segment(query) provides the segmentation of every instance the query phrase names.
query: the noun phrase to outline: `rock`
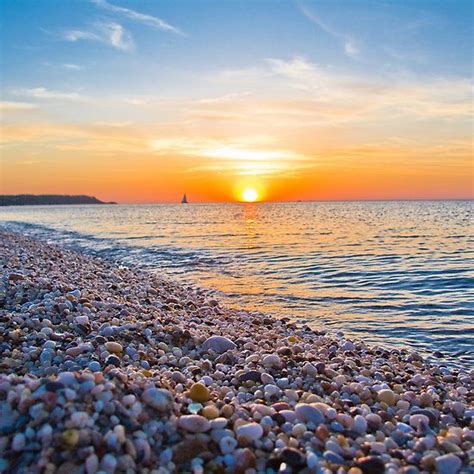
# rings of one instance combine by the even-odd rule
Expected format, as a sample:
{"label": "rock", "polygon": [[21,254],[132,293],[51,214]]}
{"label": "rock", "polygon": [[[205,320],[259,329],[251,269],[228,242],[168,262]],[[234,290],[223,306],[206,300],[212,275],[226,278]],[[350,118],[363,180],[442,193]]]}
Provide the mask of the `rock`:
{"label": "rock", "polygon": [[210,430],[211,426],[209,420],[204,417],[200,415],[193,414],[191,415],[185,415],[181,416],[178,420],[178,426],[183,429],[190,432],[195,433],[202,433]]}
{"label": "rock", "polygon": [[392,390],[388,389],[383,389],[378,392],[377,396],[379,401],[385,403],[390,406],[394,405],[396,401],[396,396],[394,392]]}
{"label": "rock", "polygon": [[302,468],[306,465],[306,459],[304,455],[296,449],[287,447],[282,449],[280,456],[281,460],[286,463],[297,469]]}
{"label": "rock", "polygon": [[256,457],[254,453],[248,448],[240,449],[236,452],[235,474],[246,474],[247,470],[252,469],[256,467]]}
{"label": "rock", "polygon": [[163,389],[159,389],[155,387],[150,387],[144,391],[142,399],[146,404],[161,412],[171,411],[174,399],[168,390]]}
{"label": "rock", "polygon": [[263,434],[263,429],[261,425],[257,423],[250,423],[243,425],[239,426],[235,431],[236,435],[240,438],[244,438],[248,442],[252,442],[256,440],[261,438]]}
{"label": "rock", "polygon": [[219,444],[220,449],[223,454],[228,454],[234,451],[238,444],[237,440],[234,438],[230,436],[225,436],[220,439]]}
{"label": "rock", "polygon": [[241,376],[240,374],[239,380],[242,384],[243,383],[247,381],[252,381],[257,383],[261,382],[261,374],[259,371],[255,370],[245,371]]}
{"label": "rock", "polygon": [[122,345],[114,341],[109,341],[105,343],[105,347],[108,352],[115,354],[121,354],[123,351],[123,349]]}
{"label": "rock", "polygon": [[22,280],[25,278],[24,275],[20,274],[21,273],[17,273],[11,272],[13,273],[10,273],[8,278],[10,282],[11,281],[17,281]]}
{"label": "rock", "polygon": [[300,420],[304,422],[311,422],[317,425],[324,422],[324,417],[320,410],[312,405],[300,403],[296,405],[295,410],[296,417]]}
{"label": "rock", "polygon": [[13,437],[12,444],[11,448],[12,446],[13,451],[17,451],[18,452],[22,451],[25,447],[26,443],[26,439],[23,433],[18,433]]}
{"label": "rock", "polygon": [[302,370],[303,373],[312,377],[314,377],[318,374],[318,370],[317,369],[314,365],[309,362],[306,362]]}
{"label": "rock", "polygon": [[276,354],[269,354],[265,356],[264,356],[262,360],[262,363],[264,367],[270,367],[268,368],[274,367],[278,367],[281,365],[281,361],[280,357]]}
{"label": "rock", "polygon": [[112,365],[119,367],[121,363],[121,362],[120,358],[115,355],[112,354],[106,358],[105,362],[105,366]]}
{"label": "rock", "polygon": [[[206,417],[207,419],[212,420],[213,420],[218,418],[220,413],[218,408],[214,405],[206,405],[202,410],[202,415]],[[224,419],[226,422],[228,421]]]}
{"label": "rock", "polygon": [[357,460],[356,465],[361,469],[364,474],[385,474],[385,466],[383,461],[380,457],[374,456],[367,456]]}
{"label": "rock", "polygon": [[195,438],[186,439],[175,445],[173,449],[173,462],[178,465],[184,464],[190,462],[194,458],[202,453],[207,450],[207,444],[204,440]]}
{"label": "rock", "polygon": [[78,324],[82,325],[86,325],[89,323],[89,319],[87,315],[80,315],[75,318],[75,322]]}
{"label": "rock", "polygon": [[360,415],[356,415],[354,418],[354,423],[352,427],[352,430],[360,434],[362,434],[366,433],[368,425],[367,421],[364,417]]}
{"label": "rock", "polygon": [[431,406],[433,402],[433,398],[429,393],[425,392],[423,392],[419,397],[420,406],[423,407],[427,407]]}
{"label": "rock", "polygon": [[65,448],[70,449],[74,448],[77,444],[79,440],[79,431],[70,429],[65,431],[61,434],[60,439],[62,444]]}
{"label": "rock", "polygon": [[88,369],[92,372],[96,372],[100,371],[101,367],[99,362],[95,361],[90,361],[88,365]]}
{"label": "rock", "polygon": [[457,455],[453,454],[447,454],[435,458],[436,469],[438,474],[455,474],[459,472],[461,468],[462,464],[461,460]]}
{"label": "rock", "polygon": [[343,465],[344,463],[344,458],[339,454],[333,451],[328,450],[326,451],[325,451],[323,455],[324,459],[331,463],[339,465]]}
{"label": "rock", "polygon": [[208,388],[201,383],[195,383],[191,388],[189,394],[189,396],[193,401],[203,403],[209,400],[210,393]]}
{"label": "rock", "polygon": [[236,344],[226,337],[220,336],[215,335],[210,337],[204,342],[202,347],[204,351],[212,350],[217,353],[223,353],[227,351],[236,349]]}

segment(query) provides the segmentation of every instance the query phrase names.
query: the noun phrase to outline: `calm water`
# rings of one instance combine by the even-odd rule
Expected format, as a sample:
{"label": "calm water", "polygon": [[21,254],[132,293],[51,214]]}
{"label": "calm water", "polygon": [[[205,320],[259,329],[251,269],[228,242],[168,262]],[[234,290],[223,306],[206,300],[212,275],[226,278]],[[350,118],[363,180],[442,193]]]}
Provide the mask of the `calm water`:
{"label": "calm water", "polygon": [[0,221],[8,221],[7,226],[83,248],[171,275],[206,288],[213,288],[231,305],[294,318],[319,329],[342,330],[345,334],[383,345],[411,346],[427,354],[440,350],[450,364],[469,366],[474,360],[474,294],[472,202],[338,202],[328,203],[204,204],[132,206],[91,206],[4,208],[0,210]]}

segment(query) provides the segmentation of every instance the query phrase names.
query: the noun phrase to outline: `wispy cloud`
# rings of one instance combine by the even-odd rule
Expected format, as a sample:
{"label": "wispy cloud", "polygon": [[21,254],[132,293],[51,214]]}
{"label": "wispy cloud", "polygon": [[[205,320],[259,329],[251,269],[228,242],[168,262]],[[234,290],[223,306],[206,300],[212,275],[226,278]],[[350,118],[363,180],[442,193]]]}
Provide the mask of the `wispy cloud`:
{"label": "wispy cloud", "polygon": [[83,67],[79,65],[71,63],[66,63],[61,66],[65,69],[72,70],[76,71],[84,69],[83,68]]}
{"label": "wispy cloud", "polygon": [[299,3],[299,7],[302,13],[314,24],[330,35],[342,42],[344,49],[345,54],[349,57],[354,59],[358,57],[360,53],[359,47],[356,40],[349,35],[341,32],[329,25],[318,16],[315,12],[305,5]]}
{"label": "wispy cloud", "polygon": [[35,88],[29,88],[17,89],[13,91],[15,94],[36,99],[44,99],[65,100],[69,100],[74,101],[81,100],[84,98],[76,92],[69,92],[59,91],[48,89],[44,87],[37,87]]}
{"label": "wispy cloud", "polygon": [[33,110],[38,108],[37,104],[28,103],[24,102],[4,101],[0,101],[0,111],[4,112],[5,111],[24,111]]}
{"label": "wispy cloud", "polygon": [[129,19],[152,27],[164,31],[182,35],[185,34],[180,29],[170,24],[158,17],[136,11],[128,8],[122,7],[112,4],[105,0],[90,0],[95,4],[101,8],[110,12],[115,13]]}
{"label": "wispy cloud", "polygon": [[106,44],[123,51],[130,51],[134,49],[134,43],[131,35],[121,24],[114,22],[96,22],[90,30],[78,29],[72,29],[64,31],[60,35],[64,40],[74,42],[84,40],[94,41]]}

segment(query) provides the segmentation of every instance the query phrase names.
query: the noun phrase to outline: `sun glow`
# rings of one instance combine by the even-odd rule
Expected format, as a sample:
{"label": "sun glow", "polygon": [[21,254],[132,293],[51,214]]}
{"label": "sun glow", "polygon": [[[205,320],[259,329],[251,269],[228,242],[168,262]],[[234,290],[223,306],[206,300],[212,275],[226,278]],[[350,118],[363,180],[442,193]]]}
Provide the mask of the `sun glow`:
{"label": "sun glow", "polygon": [[259,200],[259,195],[257,191],[253,188],[245,188],[242,192],[242,201],[247,202],[254,202]]}

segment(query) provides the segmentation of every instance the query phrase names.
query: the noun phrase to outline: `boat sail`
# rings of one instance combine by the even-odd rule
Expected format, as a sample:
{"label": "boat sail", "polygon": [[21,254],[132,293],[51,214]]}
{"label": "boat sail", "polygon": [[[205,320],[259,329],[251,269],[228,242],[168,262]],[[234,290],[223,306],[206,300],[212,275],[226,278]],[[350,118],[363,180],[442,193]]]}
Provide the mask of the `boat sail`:
{"label": "boat sail", "polygon": [[182,199],[181,202],[183,204],[187,204],[188,202],[186,195],[187,194],[184,194]]}

